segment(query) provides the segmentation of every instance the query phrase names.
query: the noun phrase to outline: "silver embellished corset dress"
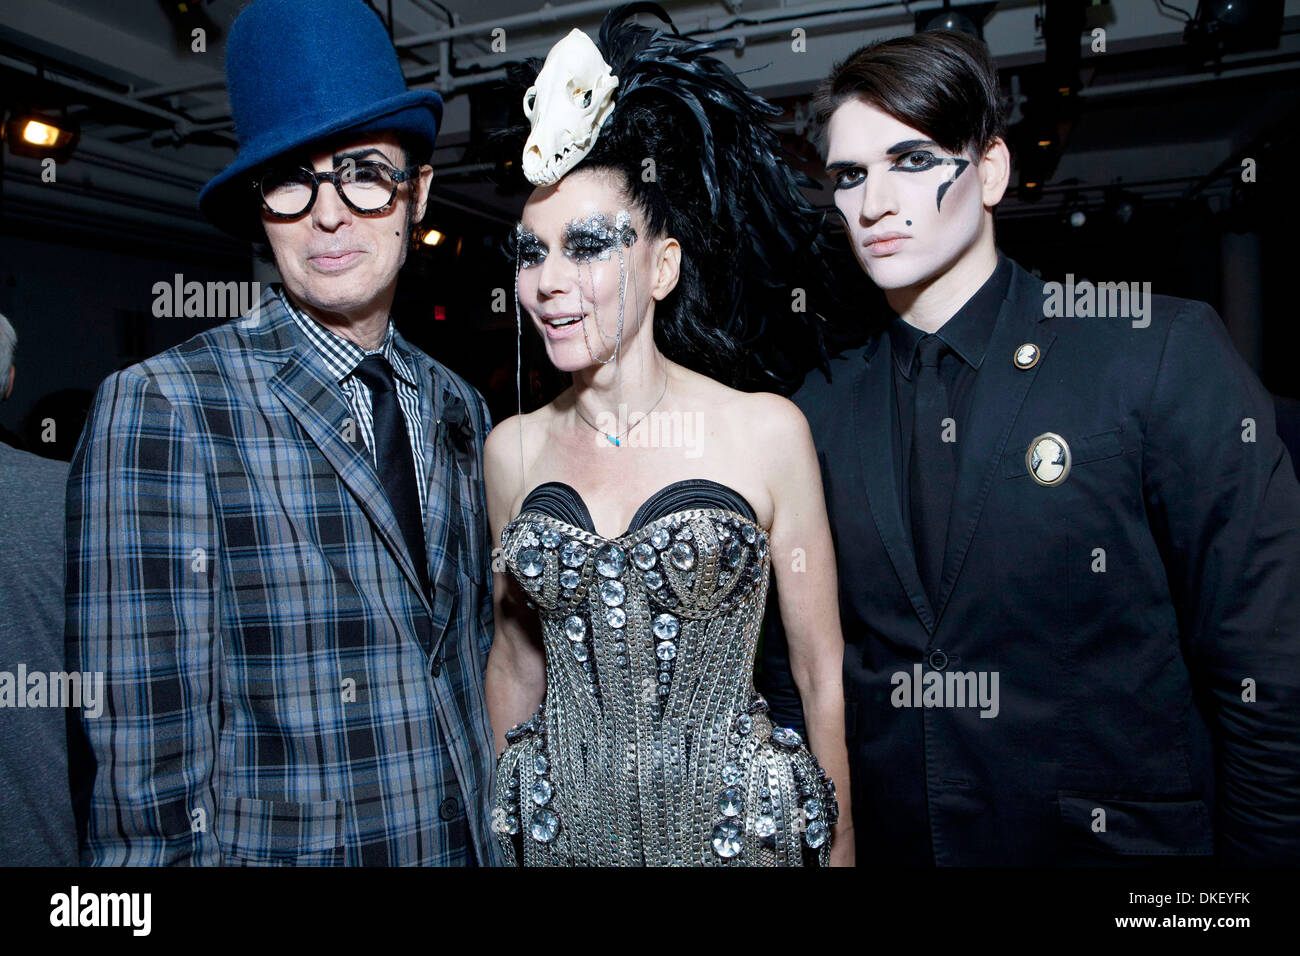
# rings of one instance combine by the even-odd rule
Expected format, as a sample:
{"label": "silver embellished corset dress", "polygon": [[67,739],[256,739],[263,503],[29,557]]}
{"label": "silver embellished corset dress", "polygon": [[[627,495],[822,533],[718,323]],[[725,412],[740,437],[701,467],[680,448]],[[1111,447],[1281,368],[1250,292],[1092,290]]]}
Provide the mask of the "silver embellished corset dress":
{"label": "silver embellished corset dress", "polygon": [[832,783],[794,729],[772,727],[765,700],[753,690],[753,664],[771,574],[767,537],[747,500],[729,487],[707,479],[686,479],[661,488],[639,508],[626,533],[611,539],[596,534],[588,509],[574,488],[556,481],[537,486],[501,533],[505,564],[541,617],[547,674],[545,698],[533,718],[511,729],[497,768],[493,827],[509,859],[520,865],[668,866],[673,865],[826,865],[837,808]]}

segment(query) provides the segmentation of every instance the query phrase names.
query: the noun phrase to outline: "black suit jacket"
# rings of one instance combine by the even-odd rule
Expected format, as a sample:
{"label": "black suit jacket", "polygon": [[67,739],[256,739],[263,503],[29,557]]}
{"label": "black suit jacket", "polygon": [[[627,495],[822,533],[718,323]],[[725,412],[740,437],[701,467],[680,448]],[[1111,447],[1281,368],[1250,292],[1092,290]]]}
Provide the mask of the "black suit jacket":
{"label": "black suit jacket", "polygon": [[[1126,318],[1045,317],[1043,283],[1013,262],[1013,275],[974,388],[968,420],[956,423],[958,469],[940,597],[932,607],[921,584],[900,507],[893,460],[894,400],[887,337],[835,359],[832,380],[814,371],[796,395],[817,443],[838,561],[853,810],[859,863],[973,865],[1126,862],[1216,854],[1220,860],[1300,863],[1300,488],[1275,430],[1272,400],[1233,348],[1216,313],[1205,303],[1154,295],[1145,328]],[[761,682],[778,721],[803,726],[775,601],[769,601]],[[1074,459],[1065,482],[1049,488],[1030,478],[1025,454],[1033,438],[1049,431],[1065,438]],[[1020,370],[1012,355],[1025,342],[1042,350],[1037,365]],[[959,689],[975,698],[982,678],[987,704],[960,707]]]}

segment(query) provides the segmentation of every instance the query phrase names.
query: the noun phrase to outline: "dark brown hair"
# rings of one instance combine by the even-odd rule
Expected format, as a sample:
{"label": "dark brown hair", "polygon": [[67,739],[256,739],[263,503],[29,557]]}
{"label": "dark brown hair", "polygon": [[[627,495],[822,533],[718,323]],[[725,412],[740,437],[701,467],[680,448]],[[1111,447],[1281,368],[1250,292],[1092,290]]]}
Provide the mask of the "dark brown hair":
{"label": "dark brown hair", "polygon": [[1005,121],[996,66],[984,41],[952,30],[934,30],[880,41],[859,49],[834,67],[830,77],[819,88],[814,103],[818,120],[824,127],[834,110],[850,99],[861,98],[901,122],[926,134],[948,152],[982,157],[997,136],[1005,138]]}

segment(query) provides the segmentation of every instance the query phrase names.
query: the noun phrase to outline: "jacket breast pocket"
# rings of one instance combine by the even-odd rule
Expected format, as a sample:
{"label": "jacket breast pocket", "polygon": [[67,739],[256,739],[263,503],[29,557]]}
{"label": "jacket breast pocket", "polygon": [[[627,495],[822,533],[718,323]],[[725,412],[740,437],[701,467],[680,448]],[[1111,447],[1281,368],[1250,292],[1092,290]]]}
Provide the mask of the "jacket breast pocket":
{"label": "jacket breast pocket", "polygon": [[1061,847],[1068,862],[1104,862],[1107,857],[1131,857],[1206,856],[1214,853],[1214,835],[1209,810],[1202,799],[1174,796],[1157,799],[1140,799],[1058,790],[1058,799]]}
{"label": "jacket breast pocket", "polygon": [[338,866],[345,862],[345,803],[335,800],[303,803],[277,801],[239,796],[228,796],[222,802],[219,814],[219,840],[226,863],[237,866]]}
{"label": "jacket breast pocket", "polygon": [[[1076,439],[1066,433],[1060,436],[1069,447],[1071,468],[1116,457],[1123,454],[1122,428],[1116,428]],[[1002,459],[1002,476],[1009,479],[1030,477],[1029,465],[1026,459],[1029,449],[1029,443],[1037,435],[1025,438],[1019,443],[1008,442],[1009,446]]]}

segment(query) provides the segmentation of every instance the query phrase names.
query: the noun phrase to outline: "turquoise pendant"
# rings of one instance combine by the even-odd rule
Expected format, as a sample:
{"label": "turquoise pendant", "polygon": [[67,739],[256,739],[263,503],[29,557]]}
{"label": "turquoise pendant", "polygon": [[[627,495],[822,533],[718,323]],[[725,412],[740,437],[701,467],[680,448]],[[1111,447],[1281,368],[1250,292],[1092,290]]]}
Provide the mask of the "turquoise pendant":
{"label": "turquoise pendant", "polygon": [[613,445],[617,446],[621,445],[620,441],[618,437],[605,434],[605,436]]}

